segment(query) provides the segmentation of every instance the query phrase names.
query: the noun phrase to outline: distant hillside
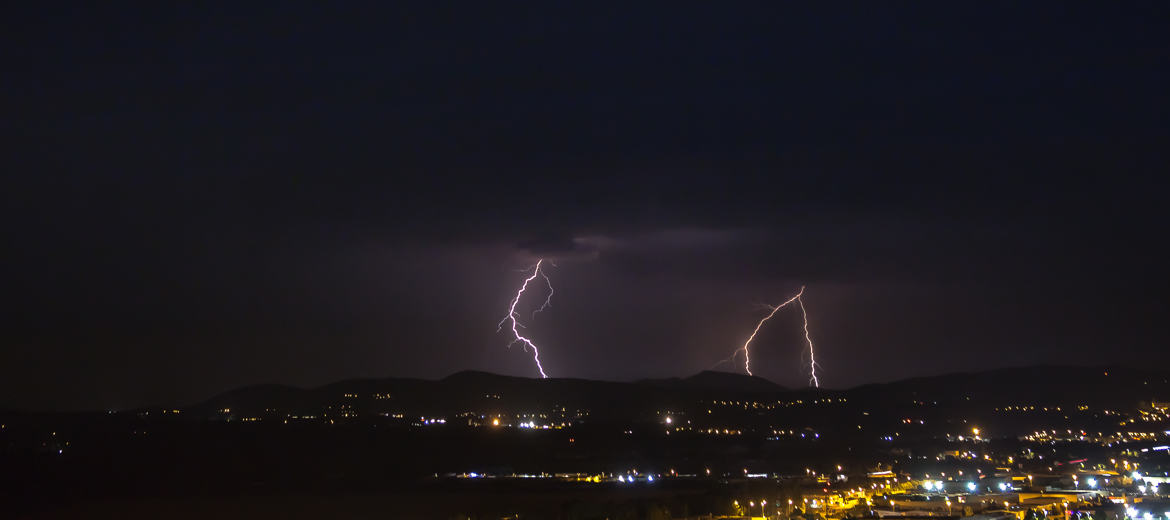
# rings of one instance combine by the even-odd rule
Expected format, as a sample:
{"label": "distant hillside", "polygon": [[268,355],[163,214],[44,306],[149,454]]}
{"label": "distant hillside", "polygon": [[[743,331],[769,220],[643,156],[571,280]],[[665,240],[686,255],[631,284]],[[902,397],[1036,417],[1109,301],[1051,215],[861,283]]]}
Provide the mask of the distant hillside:
{"label": "distant hillside", "polygon": [[706,390],[717,390],[750,393],[763,393],[784,392],[789,390],[762,377],[726,372],[707,370],[686,378],[649,379],[636,382],[639,386],[675,389]]}
{"label": "distant hillside", "polygon": [[[975,405],[993,407],[1027,403],[1103,406],[1130,405],[1155,401],[1170,401],[1170,372],[1123,367],[1037,366],[912,378],[888,383],[869,384],[845,390],[786,388],[761,377],[707,370],[685,378],[646,379],[633,382],[619,382],[564,378],[539,379],[495,374],[479,371],[459,371],[438,381],[409,378],[372,378],[345,380],[314,388],[302,388],[278,384],[251,385],[232,390],[183,408],[195,417],[213,415],[224,408],[255,415],[273,409],[285,414],[315,414],[328,407],[345,405],[388,413],[409,409],[415,411],[485,410],[494,406],[518,410],[573,406],[590,409],[599,417],[608,414],[619,415],[713,399],[769,401],[816,400],[818,396],[847,398],[850,403],[870,409],[894,408],[916,402],[953,406]],[[37,412],[10,410],[0,412],[0,416]],[[175,408],[175,402],[140,409]]]}
{"label": "distant hillside", "polygon": [[500,375],[478,371],[460,371],[438,381],[398,378],[345,380],[309,390],[280,385],[249,386],[224,393],[187,408],[196,414],[210,416],[226,409],[249,415],[261,415],[270,409],[292,414],[316,414],[325,409],[347,406],[373,413],[392,413],[408,409],[414,412],[485,409],[495,406],[501,409],[542,409],[570,406],[593,410],[594,418],[603,418],[610,414],[618,416],[658,406],[680,405],[715,395],[725,398],[757,398],[783,393],[787,390],[763,378],[729,373],[706,371],[687,378],[618,382],[560,378],[539,379]]}
{"label": "distant hillside", "polygon": [[889,383],[865,385],[848,390],[847,394],[861,400],[891,400],[972,398],[980,401],[1004,404],[1024,402],[1041,402],[1055,404],[1105,405],[1118,402],[1159,400],[1170,397],[1170,372],[1145,370],[1123,367],[1036,366],[1030,367],[1008,368],[982,372],[958,373],[908,379]]}

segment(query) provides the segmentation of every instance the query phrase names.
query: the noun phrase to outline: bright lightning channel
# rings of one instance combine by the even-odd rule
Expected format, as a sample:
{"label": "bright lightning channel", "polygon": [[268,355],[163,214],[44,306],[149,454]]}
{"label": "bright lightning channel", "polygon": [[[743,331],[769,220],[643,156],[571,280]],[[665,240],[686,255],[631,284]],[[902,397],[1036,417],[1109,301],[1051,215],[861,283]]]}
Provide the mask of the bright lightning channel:
{"label": "bright lightning channel", "polygon": [[[809,351],[810,371],[811,376],[810,381],[813,387],[819,388],[819,379],[817,378],[816,371],[817,364],[815,360],[815,353],[813,343],[809,331],[807,313],[802,299],[798,293],[797,300],[801,310],[803,325],[804,336],[807,342]],[[803,293],[803,286],[800,292]]]}
{"label": "bright lightning channel", "polygon": [[808,328],[807,312],[804,306],[802,296],[806,287],[802,286],[796,295],[776,306],[765,306],[770,310],[769,314],[759,321],[752,333],[742,346],[736,349],[731,356],[719,362],[714,366],[731,361],[742,352],[744,359],[744,370],[749,375],[753,375],[750,366],[750,345],[764,324],[780,310],[793,302],[797,302],[801,310],[804,336],[808,345],[810,356],[810,366],[811,374],[810,385],[819,388],[819,380],[816,375],[816,366],[814,348]]}
{"label": "bright lightning channel", "polygon": [[553,291],[551,281],[545,273],[541,271],[543,259],[539,259],[535,265],[532,274],[525,279],[515,296],[511,301],[508,313],[498,324],[497,332],[503,329],[505,323],[510,322],[510,328],[515,338],[507,346],[518,342],[523,344],[526,352],[531,347],[533,354],[533,359],[542,378],[548,378],[540,361],[538,348],[532,341],[519,333],[519,328],[525,327],[517,320],[516,307],[521,297],[527,288],[529,283],[539,276],[543,276],[549,288],[549,293],[544,303],[540,308],[533,312],[533,317],[538,312],[542,311],[550,305]]}
{"label": "bright lightning channel", "polygon": [[[532,316],[533,320],[535,318],[536,314],[541,312],[550,306],[552,297],[555,291],[552,285],[551,281],[545,272],[540,272],[546,283],[549,290],[545,302],[541,306],[541,307],[533,311]],[[557,266],[553,263],[554,267]]]}

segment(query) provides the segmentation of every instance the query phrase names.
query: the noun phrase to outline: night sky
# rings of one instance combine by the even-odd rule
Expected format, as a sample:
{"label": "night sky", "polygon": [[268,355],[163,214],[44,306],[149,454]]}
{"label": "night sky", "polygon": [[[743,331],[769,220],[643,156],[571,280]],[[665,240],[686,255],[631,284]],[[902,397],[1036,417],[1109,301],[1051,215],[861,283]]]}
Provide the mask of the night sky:
{"label": "night sky", "polygon": [[[5,13],[0,127],[4,145],[2,289],[6,306],[0,353],[0,408],[97,409],[193,402],[234,387],[268,381],[309,387],[355,377],[442,377],[465,368],[535,377],[531,358],[495,329],[527,267],[539,257],[555,259],[553,307],[529,320],[541,292],[519,306],[551,376],[616,380],[691,375],[732,353],[763,315],[760,304],[784,301],[803,285],[823,386],[840,388],[913,376],[1036,364],[1162,365],[1168,362],[1165,177],[1170,160],[1170,3],[940,2],[732,6],[725,2],[614,6],[528,4],[525,10],[500,10],[493,3],[381,2],[358,8],[309,1],[209,9],[162,2],[117,9],[30,4]],[[780,311],[752,345],[754,372],[786,386],[805,386],[799,311]]]}

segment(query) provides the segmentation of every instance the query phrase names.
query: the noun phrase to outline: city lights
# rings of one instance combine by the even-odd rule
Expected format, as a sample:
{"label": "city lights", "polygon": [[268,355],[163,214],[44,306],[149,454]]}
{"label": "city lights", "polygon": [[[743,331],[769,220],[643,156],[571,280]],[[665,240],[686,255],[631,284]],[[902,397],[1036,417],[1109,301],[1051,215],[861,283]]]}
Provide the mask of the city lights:
{"label": "city lights", "polygon": [[1166,310],[1170,255],[1157,246],[1170,228],[1170,197],[1162,186],[1170,163],[1170,2],[1071,2],[865,2],[859,8],[824,2],[574,5],[307,2],[209,9],[164,1],[133,10],[20,1],[8,14],[6,143],[20,156],[6,162],[6,323],[0,363],[0,519],[150,517],[741,520],[1170,520],[1170,443],[1170,354]]}

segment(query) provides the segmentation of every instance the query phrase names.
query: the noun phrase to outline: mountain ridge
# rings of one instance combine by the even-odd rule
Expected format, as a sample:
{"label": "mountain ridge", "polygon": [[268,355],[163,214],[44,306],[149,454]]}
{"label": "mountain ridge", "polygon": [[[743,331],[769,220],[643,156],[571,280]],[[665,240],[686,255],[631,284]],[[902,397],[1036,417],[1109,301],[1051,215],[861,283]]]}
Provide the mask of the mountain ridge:
{"label": "mountain ridge", "polygon": [[[980,393],[1007,396],[1025,386],[1030,394],[1053,399],[1064,398],[1069,389],[1060,383],[1069,382],[1126,387],[1138,394],[1145,390],[1136,381],[1144,377],[1164,386],[1170,383],[1168,372],[1119,366],[1034,365],[978,371],[964,371],[865,384],[845,389],[813,388],[787,388],[762,377],[723,371],[705,370],[686,377],[651,378],[631,381],[612,381],[577,378],[534,378],[471,370],[457,371],[439,379],[397,377],[345,379],[311,387],[302,387],[279,383],[264,383],[237,387],[177,408],[206,408],[244,406],[290,406],[305,399],[316,406],[338,394],[413,393],[434,393],[434,399],[420,398],[421,403],[476,396],[479,388],[488,393],[502,391],[514,397],[528,393],[535,395],[530,399],[568,397],[582,398],[594,393],[609,395],[627,395],[634,390],[659,398],[676,394],[680,399],[702,394],[797,396],[812,394],[854,395],[863,400],[869,394],[916,395],[925,392]],[[5,408],[2,413],[91,413],[100,411],[86,410],[54,412]],[[136,410],[176,407],[174,402],[127,409]],[[1151,388],[1152,394],[1142,399],[1170,399]]]}

